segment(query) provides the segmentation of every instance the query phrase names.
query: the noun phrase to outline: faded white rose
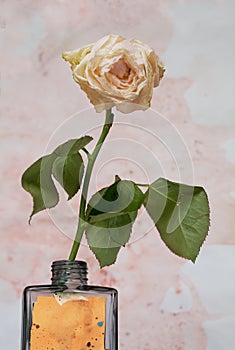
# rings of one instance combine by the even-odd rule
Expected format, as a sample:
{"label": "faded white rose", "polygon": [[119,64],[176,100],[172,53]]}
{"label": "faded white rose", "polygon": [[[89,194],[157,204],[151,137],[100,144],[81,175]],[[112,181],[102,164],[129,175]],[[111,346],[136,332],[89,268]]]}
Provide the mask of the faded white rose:
{"label": "faded white rose", "polygon": [[118,35],[112,34],[104,37],[95,43],[72,51],[64,52],[62,57],[71,64],[74,79],[86,93],[98,113],[109,109],[115,106],[120,111],[124,113],[129,113],[135,110],[144,110],[150,107],[150,100],[151,102],[153,88],[158,86],[161,79],[164,73],[164,68],[158,57],[153,50],[147,45],[135,39],[128,40]]}

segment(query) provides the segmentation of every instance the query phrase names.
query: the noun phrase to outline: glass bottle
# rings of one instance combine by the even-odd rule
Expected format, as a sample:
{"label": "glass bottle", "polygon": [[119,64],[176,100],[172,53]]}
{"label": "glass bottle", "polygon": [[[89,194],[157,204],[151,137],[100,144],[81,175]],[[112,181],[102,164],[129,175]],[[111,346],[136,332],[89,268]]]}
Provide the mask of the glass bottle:
{"label": "glass bottle", "polygon": [[21,350],[118,350],[117,311],[117,290],[112,288],[97,286],[91,286],[87,284],[87,264],[83,261],[75,261],[61,260],[52,263],[52,272],[51,285],[47,285],[29,286],[25,288],[23,295],[23,317],[21,346]]}

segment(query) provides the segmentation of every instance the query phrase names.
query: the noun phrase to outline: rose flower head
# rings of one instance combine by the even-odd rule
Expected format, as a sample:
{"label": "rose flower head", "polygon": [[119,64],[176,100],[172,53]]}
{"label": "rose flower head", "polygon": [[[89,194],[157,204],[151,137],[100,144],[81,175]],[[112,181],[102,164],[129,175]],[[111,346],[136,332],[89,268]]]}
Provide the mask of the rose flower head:
{"label": "rose flower head", "polygon": [[128,40],[118,35],[111,34],[102,38],[95,43],[88,45],[76,50],[64,52],[62,57],[71,64],[74,79],[80,86],[83,89],[98,113],[115,107],[123,113],[129,113],[136,110],[145,110],[150,107],[150,103],[152,96],[153,88],[158,86],[161,78],[163,77],[164,71],[163,65],[154,51],[147,45],[138,40],[134,39]]}

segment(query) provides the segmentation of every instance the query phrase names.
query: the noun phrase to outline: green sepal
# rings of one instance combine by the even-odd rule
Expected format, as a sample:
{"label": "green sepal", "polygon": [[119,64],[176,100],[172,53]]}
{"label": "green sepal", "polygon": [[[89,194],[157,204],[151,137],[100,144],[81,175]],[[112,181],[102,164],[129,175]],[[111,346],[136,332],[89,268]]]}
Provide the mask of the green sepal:
{"label": "green sepal", "polygon": [[210,212],[208,198],[205,190],[201,187],[195,187],[177,183],[161,178],[151,184],[145,195],[145,199],[144,203],[148,213],[154,222],[158,230],[163,241],[172,252],[179,256],[195,262],[201,247],[208,233],[210,220],[209,217]]}
{"label": "green sepal", "polygon": [[86,237],[90,248],[95,255],[101,267],[107,266],[113,264],[116,260],[119,250],[123,246],[129,241],[133,224],[137,215],[138,210],[143,203],[144,195],[134,182],[120,179],[117,176],[115,183],[108,187],[104,188],[95,194],[91,199],[88,205],[86,216],[87,220],[86,233]]}

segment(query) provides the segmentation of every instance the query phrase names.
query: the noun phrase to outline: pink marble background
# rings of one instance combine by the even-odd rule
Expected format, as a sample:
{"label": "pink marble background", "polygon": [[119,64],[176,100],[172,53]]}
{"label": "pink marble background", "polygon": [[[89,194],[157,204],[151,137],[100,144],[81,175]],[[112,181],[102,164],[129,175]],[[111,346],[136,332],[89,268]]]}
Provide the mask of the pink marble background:
{"label": "pink marble background", "polygon": [[58,209],[38,214],[28,226],[27,221],[32,205],[30,196],[21,189],[20,178],[26,167],[59,142],[86,133],[96,135],[104,116],[95,114],[86,97],[72,80],[69,68],[61,59],[61,52],[92,42],[109,33],[117,33],[127,37],[136,37],[154,47],[166,65],[166,75],[160,87],[154,91],[151,111],[125,116],[117,113],[116,124],[108,141],[109,145],[98,160],[91,191],[110,183],[117,172],[123,177],[139,181],[153,180],[163,175],[168,178],[204,186],[208,193],[211,205],[211,224],[210,233],[195,265],[171,254],[160,240],[144,212],[140,212],[138,221],[135,225],[131,243],[122,250],[116,264],[100,271],[94,258],[84,242],[80,257],[88,261],[91,283],[113,286],[120,291],[120,349],[150,350],[233,350],[235,343],[234,333],[235,321],[235,250],[234,221],[235,191],[234,182],[235,160],[234,75],[235,47],[233,41],[234,25],[234,0],[129,0],[125,0],[33,1],[1,0],[0,21],[1,65],[1,166],[0,239],[1,243],[0,266],[0,348],[10,350],[19,349],[22,288],[29,284],[49,283],[50,264],[53,260],[67,258],[74,233],[76,199],[69,206],[64,199]]}

